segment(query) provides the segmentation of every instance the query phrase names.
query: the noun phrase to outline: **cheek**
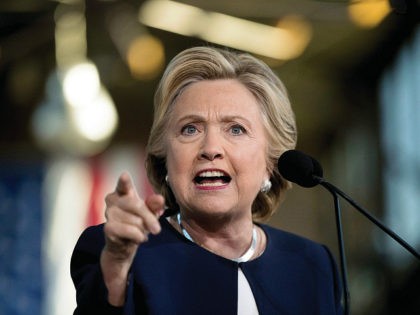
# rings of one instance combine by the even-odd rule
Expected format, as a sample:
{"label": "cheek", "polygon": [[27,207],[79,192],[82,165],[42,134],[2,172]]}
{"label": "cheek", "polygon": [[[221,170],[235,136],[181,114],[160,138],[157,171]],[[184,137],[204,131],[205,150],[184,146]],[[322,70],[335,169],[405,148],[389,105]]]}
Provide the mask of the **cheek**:
{"label": "cheek", "polygon": [[267,173],[267,163],[265,153],[262,148],[251,152],[248,151],[241,154],[236,155],[235,160],[238,173],[246,174],[247,179],[259,180],[265,177]]}
{"label": "cheek", "polygon": [[266,166],[267,156],[267,150],[265,146],[261,144],[254,144],[254,146],[250,146],[250,148],[245,152],[244,152],[243,156],[247,161],[252,163],[261,167],[265,167]]}
{"label": "cheek", "polygon": [[178,175],[178,176],[186,171],[191,163],[192,153],[190,152],[186,149],[181,146],[168,145],[167,156],[167,166],[168,172],[173,173]]}

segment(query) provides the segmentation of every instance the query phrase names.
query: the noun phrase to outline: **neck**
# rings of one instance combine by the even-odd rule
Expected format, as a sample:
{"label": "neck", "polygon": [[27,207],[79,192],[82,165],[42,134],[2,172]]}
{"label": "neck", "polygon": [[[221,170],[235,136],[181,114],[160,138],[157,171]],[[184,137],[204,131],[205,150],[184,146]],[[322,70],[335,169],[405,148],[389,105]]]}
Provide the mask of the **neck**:
{"label": "neck", "polygon": [[204,225],[197,221],[190,218],[184,218],[183,214],[178,214],[175,220],[181,233],[191,241],[216,254],[238,262],[243,262],[248,260],[255,256],[256,250],[258,246],[258,232],[251,219],[238,221],[235,225],[233,221],[216,224],[218,222],[211,219],[212,225],[208,224]]}

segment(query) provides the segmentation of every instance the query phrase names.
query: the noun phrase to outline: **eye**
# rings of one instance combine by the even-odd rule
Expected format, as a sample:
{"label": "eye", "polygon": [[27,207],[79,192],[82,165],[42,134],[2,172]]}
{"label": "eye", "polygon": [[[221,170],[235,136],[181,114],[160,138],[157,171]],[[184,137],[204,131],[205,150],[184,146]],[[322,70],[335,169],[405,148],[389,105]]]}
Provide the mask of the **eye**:
{"label": "eye", "polygon": [[184,135],[194,135],[198,131],[196,127],[193,125],[188,125],[184,126],[181,130],[181,133]]}
{"label": "eye", "polygon": [[233,125],[232,127],[231,125],[230,132],[234,135],[240,135],[246,133],[246,131],[244,127],[240,125]]}

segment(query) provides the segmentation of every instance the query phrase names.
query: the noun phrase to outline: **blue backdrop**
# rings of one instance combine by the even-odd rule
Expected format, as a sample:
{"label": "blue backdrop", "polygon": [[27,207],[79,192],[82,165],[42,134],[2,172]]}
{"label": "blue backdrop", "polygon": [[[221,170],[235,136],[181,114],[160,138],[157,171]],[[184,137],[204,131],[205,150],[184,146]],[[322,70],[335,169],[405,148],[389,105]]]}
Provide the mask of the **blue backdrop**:
{"label": "blue backdrop", "polygon": [[43,172],[43,166],[37,162],[21,162],[14,160],[0,160],[0,314],[9,315],[35,315],[40,314],[43,294],[43,280],[41,263],[42,202],[41,195]]}

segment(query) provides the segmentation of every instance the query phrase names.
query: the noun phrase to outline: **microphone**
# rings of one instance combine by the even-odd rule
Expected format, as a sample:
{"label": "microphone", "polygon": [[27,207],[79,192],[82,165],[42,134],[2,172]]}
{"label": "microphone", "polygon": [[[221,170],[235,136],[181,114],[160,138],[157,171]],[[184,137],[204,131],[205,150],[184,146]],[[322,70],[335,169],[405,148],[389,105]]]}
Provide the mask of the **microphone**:
{"label": "microphone", "polygon": [[319,184],[325,188],[333,195],[335,208],[336,221],[340,259],[341,272],[343,284],[344,302],[344,314],[349,314],[350,295],[348,290],[347,277],[346,262],[342,232],[341,213],[338,195],[342,197],[352,205],[357,210],[373,223],[380,228],[414,256],[420,260],[420,254],[399,236],[363,208],[338,188],[324,179],[322,167],[319,162],[310,156],[298,150],[288,150],[281,155],[278,161],[278,169],[281,175],[287,180],[307,188],[313,187]]}
{"label": "microphone", "polygon": [[323,175],[323,171],[321,166],[319,162],[313,158],[300,151],[296,150],[288,150],[281,155],[278,161],[278,168],[281,175],[287,180],[298,184],[303,187],[310,188],[315,186],[320,183],[320,179]]}

